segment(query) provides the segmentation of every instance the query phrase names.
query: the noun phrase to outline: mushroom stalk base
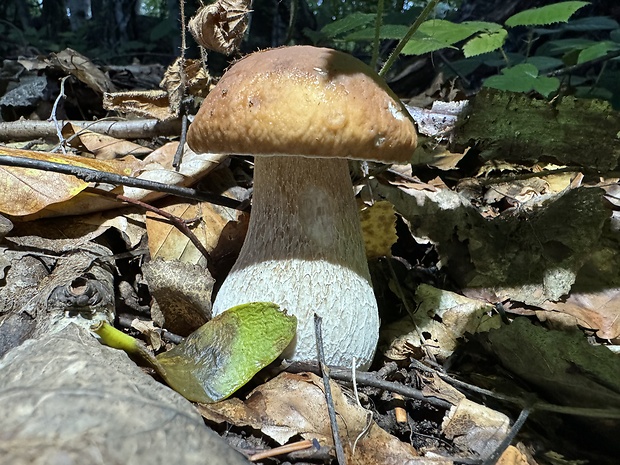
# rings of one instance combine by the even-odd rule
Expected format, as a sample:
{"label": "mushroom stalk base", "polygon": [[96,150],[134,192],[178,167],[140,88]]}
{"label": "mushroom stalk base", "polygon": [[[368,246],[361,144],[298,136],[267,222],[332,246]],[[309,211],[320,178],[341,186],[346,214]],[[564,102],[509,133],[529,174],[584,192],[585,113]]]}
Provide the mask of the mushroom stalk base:
{"label": "mushroom stalk base", "polygon": [[355,356],[359,368],[367,368],[372,360],[378,339],[379,320],[377,306],[369,274],[358,215],[347,163],[345,159],[325,159],[279,156],[264,156],[255,158],[253,207],[247,236],[237,261],[221,288],[213,305],[213,314],[217,315],[236,305],[257,301],[268,301],[276,303],[298,318],[297,336],[283,354],[284,358],[295,361],[317,360],[313,318],[314,312],[322,317],[323,340],[327,365],[350,366]]}

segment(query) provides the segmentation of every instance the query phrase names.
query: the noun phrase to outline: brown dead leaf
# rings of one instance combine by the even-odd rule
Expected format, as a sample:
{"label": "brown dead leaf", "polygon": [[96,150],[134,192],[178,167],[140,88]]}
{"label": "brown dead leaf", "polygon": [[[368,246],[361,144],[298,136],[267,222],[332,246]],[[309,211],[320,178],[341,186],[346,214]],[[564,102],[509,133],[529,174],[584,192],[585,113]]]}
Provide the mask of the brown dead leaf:
{"label": "brown dead leaf", "polygon": [[178,335],[187,336],[208,321],[211,317],[211,295],[214,282],[206,267],[183,262],[178,260],[170,261],[156,259],[146,263],[143,267],[144,276],[148,283],[150,292],[155,301],[152,310],[155,319],[164,324],[167,329]]}
{"label": "brown dead leaf", "polygon": [[527,456],[514,446],[510,445],[504,452],[498,460],[497,465],[528,465],[529,463]]}
{"label": "brown dead leaf", "polygon": [[[282,444],[297,434],[307,439],[316,439],[323,444],[333,445],[322,380],[312,373],[297,374],[283,373],[253,390],[244,402],[238,399],[232,399],[209,405],[199,405],[199,410],[206,419],[219,423],[225,421],[240,426],[252,426]],[[401,465],[409,460],[414,460],[418,455],[414,448],[386,432],[373,421],[367,433],[358,440],[353,454],[352,447],[357,438],[367,428],[368,412],[345,397],[339,385],[332,381],[331,388],[338,419],[340,433],[348,464],[353,465]]]}
{"label": "brown dead leaf", "polygon": [[70,145],[75,148],[92,153],[97,159],[104,160],[110,160],[127,155],[142,156],[149,154],[152,150],[148,148],[132,142],[115,138],[110,136],[93,132],[70,123],[66,123],[62,129],[62,134],[64,138],[68,140]]}
{"label": "brown dead leaf", "polygon": [[[36,213],[49,206],[73,198],[87,187],[88,183],[73,176],[52,172],[27,168],[23,168],[0,166],[0,211],[9,215],[22,216]],[[6,155],[46,161],[106,171],[125,175],[130,174],[126,164],[105,162],[71,155],[63,155],[52,153],[23,150],[0,146],[0,155]]]}
{"label": "brown dead leaf", "polygon": [[59,67],[65,72],[74,76],[79,80],[95,91],[100,94],[107,92],[113,92],[115,88],[112,82],[105,74],[86,57],[70,48],[67,48],[62,51],[57,53],[53,53],[50,58],[51,63]]}
{"label": "brown dead leaf", "polygon": [[103,108],[110,111],[115,111],[123,113],[132,113],[141,116],[155,118],[161,121],[172,119],[178,116],[170,108],[170,101],[167,91],[163,90],[149,90],[147,91],[129,91],[110,93],[105,93],[103,99]]}
{"label": "brown dead leaf", "polygon": [[228,55],[238,50],[248,25],[248,16],[251,4],[250,0],[219,0],[214,3],[201,8],[189,23],[190,32],[198,44],[208,49]]}
{"label": "brown dead leaf", "polygon": [[466,332],[473,333],[487,331],[492,328],[499,327],[501,321],[499,315],[490,316],[493,306],[487,302],[473,299],[451,292],[435,288],[426,284],[422,284],[417,288],[415,298],[418,305],[416,313],[412,317],[408,317],[389,325],[382,330],[381,338],[389,347],[386,352],[386,356],[394,360],[401,360],[416,352],[424,344],[427,350],[443,361],[452,354],[458,343],[458,339],[464,336]]}
{"label": "brown dead leaf", "polygon": [[566,300],[557,303],[547,302],[542,305],[546,312],[537,312],[547,315],[558,312],[562,314],[570,315],[576,319],[576,322],[579,326],[595,330],[598,337],[602,339],[612,340],[620,338],[620,288],[605,289],[595,293],[584,293],[572,292]]}
{"label": "brown dead leaf", "polygon": [[[161,258],[165,260],[173,260],[177,259],[187,263],[196,264],[204,262],[204,258],[187,237],[169,222],[152,212],[148,212],[146,222],[149,246],[152,258]],[[173,203],[163,207],[163,210],[186,221],[196,220],[194,224],[189,223],[192,231],[209,253],[215,248],[224,227],[231,218],[222,215],[222,210],[207,202],[195,203],[184,203]]]}
{"label": "brown dead leaf", "polygon": [[510,426],[510,420],[506,415],[464,398],[459,403],[456,407],[452,407],[446,415],[442,424],[442,430],[445,436],[464,450],[472,450],[482,457],[489,456],[499,445],[509,432]]}

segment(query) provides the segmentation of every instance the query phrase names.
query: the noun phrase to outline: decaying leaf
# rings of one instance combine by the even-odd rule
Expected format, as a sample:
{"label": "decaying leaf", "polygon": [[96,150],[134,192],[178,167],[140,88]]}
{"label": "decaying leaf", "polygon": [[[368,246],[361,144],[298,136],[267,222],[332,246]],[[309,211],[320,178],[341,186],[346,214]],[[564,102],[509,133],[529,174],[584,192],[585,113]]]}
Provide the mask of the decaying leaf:
{"label": "decaying leaf", "polygon": [[[165,121],[179,117],[182,100],[187,90],[193,95],[203,97],[207,94],[210,88],[211,79],[199,60],[185,59],[179,58],[167,68],[160,84],[161,90],[129,91],[105,93],[103,100],[103,107],[108,110],[155,118],[161,121]],[[183,64],[183,73],[181,73],[181,64]]]}
{"label": "decaying leaf", "polygon": [[396,234],[396,217],[392,204],[386,201],[377,201],[372,205],[364,208],[360,213],[360,219],[367,258],[371,259],[386,256],[391,256],[391,248],[398,238]]}
{"label": "decaying leaf", "polygon": [[163,90],[148,90],[146,91],[129,91],[110,93],[105,93],[103,100],[103,107],[107,110],[125,113],[132,113],[141,116],[151,117],[163,121],[177,117],[170,107],[170,100],[167,91]]}
{"label": "decaying leaf", "polygon": [[62,134],[72,147],[91,153],[99,160],[110,160],[127,155],[142,156],[152,152],[151,149],[135,143],[95,132],[89,130],[75,125],[71,123],[66,123],[62,129]]}
{"label": "decaying leaf", "polygon": [[[316,375],[309,373],[297,374],[283,373],[253,390],[244,401],[233,399],[209,405],[200,405],[199,409],[205,418],[218,423],[227,422],[240,426],[250,426],[261,431],[282,445],[295,435],[299,435],[307,439],[316,439],[322,444],[333,445],[322,380]],[[418,454],[413,447],[389,434],[372,421],[367,429],[369,418],[366,410],[345,396],[337,383],[330,381],[340,433],[348,465],[401,465],[416,458]],[[450,462],[438,460],[436,463],[445,465]],[[359,436],[354,453],[352,447]]]}
{"label": "decaying leaf", "polygon": [[102,93],[115,91],[115,87],[109,78],[85,56],[70,48],[67,48],[60,52],[52,54],[50,60],[54,65],[58,66],[65,72],[74,76],[79,80],[87,85],[101,95]]}
{"label": "decaying leaf", "polygon": [[507,416],[489,408],[463,398],[456,407],[451,408],[444,418],[442,425],[442,430],[446,437],[464,450],[473,450],[482,457],[487,457],[495,450],[506,436],[510,428],[510,421]]}
{"label": "decaying leaf", "polygon": [[248,25],[248,16],[250,12],[251,0],[219,0],[214,3],[201,8],[189,23],[190,32],[198,44],[210,50],[229,55],[238,50]]}
{"label": "decaying leaf", "polygon": [[[76,196],[87,187],[88,183],[73,176],[53,172],[24,168],[0,166],[0,183],[3,187],[0,191],[0,212],[15,216],[23,216],[36,213],[53,204],[63,202]],[[127,165],[123,166],[122,162],[112,163],[75,156],[0,147],[0,155],[6,155],[66,164],[127,175]]]}
{"label": "decaying leaf", "polygon": [[458,343],[458,339],[468,333],[474,333],[500,327],[500,319],[498,315],[490,316],[493,306],[487,302],[476,300],[447,291],[435,288],[429,285],[421,284],[417,289],[415,298],[418,305],[416,313],[388,326],[382,331],[381,339],[390,346],[386,353],[387,357],[394,360],[402,360],[415,353],[420,353],[419,349],[423,343],[427,350],[440,360],[444,360],[451,355]]}
{"label": "decaying leaf", "polygon": [[205,266],[189,263],[179,260],[167,261],[160,258],[144,264],[142,268],[145,278],[148,283],[150,293],[154,300],[151,310],[154,319],[161,319],[156,317],[158,311],[162,313],[163,319],[162,326],[174,333],[182,336],[186,336],[207,322],[211,317],[211,297],[214,281]]}

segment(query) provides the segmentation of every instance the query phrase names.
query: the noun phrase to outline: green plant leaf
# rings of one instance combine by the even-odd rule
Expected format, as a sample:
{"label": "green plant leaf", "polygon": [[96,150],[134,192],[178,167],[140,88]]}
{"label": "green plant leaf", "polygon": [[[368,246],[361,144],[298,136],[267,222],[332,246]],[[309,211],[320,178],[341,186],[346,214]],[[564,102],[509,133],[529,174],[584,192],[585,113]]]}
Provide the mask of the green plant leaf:
{"label": "green plant leaf", "polygon": [[404,46],[400,54],[409,55],[420,55],[446,48],[451,48],[456,49],[456,47],[436,39],[432,37],[426,36],[416,31],[411,40]]}
{"label": "green plant leaf", "polygon": [[[409,26],[400,25],[382,25],[380,32],[380,39],[399,39],[405,36]],[[353,32],[345,37],[344,40],[349,41],[355,41],[374,40],[374,36],[375,32],[374,27],[370,27],[357,31]]]}
{"label": "green plant leaf", "polygon": [[505,21],[505,25],[510,27],[521,26],[527,26],[546,25],[561,22],[565,22],[579,9],[589,4],[589,2],[577,1],[568,1],[522,11],[512,16]]}
{"label": "green plant leaf", "polygon": [[527,58],[526,62],[535,65],[539,72],[552,70],[560,67],[563,65],[563,61],[557,58],[545,56],[539,56],[538,55]]}
{"label": "green plant leaf", "polygon": [[465,57],[470,57],[494,51],[502,47],[507,37],[507,31],[502,28],[495,31],[480,33],[470,40],[463,46],[463,50]]}
{"label": "green plant leaf", "polygon": [[590,46],[584,49],[580,52],[577,60],[577,64],[583,63],[602,57],[606,55],[610,52],[620,49],[620,44],[608,41],[603,41]]}
{"label": "green plant leaf", "polygon": [[278,306],[272,303],[256,302],[234,307],[217,316],[194,332],[173,349],[156,357],[159,367],[155,368],[171,387],[191,401],[207,403],[219,401],[229,396],[246,383],[261,369],[276,359],[292,340],[296,332],[296,318],[280,311]]}
{"label": "green plant leaf", "polygon": [[560,39],[547,42],[537,49],[537,54],[554,56],[561,55],[577,50],[581,50],[597,43],[595,41],[583,38],[573,38],[569,39]]}
{"label": "green plant leaf", "polygon": [[483,86],[507,91],[518,92],[528,92],[534,90],[546,97],[548,96],[559,88],[560,82],[557,78],[552,78],[540,76],[538,70],[533,64],[527,63],[523,63],[510,68],[503,69],[501,75],[491,76],[484,81]]}
{"label": "green plant leaf", "polygon": [[334,38],[340,35],[374,22],[376,15],[368,13],[355,12],[340,19],[328,24],[322,28],[320,32],[327,38]]}
{"label": "green plant leaf", "polygon": [[593,16],[569,21],[567,24],[561,26],[561,30],[570,31],[582,32],[595,31],[612,30],[620,27],[617,21],[611,18],[604,16]]}

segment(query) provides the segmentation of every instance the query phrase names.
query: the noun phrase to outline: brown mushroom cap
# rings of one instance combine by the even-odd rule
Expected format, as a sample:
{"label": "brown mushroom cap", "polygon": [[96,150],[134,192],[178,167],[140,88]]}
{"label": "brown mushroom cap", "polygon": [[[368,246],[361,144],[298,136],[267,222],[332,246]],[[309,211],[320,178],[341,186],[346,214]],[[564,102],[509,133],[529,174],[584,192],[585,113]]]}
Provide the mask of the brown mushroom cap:
{"label": "brown mushroom cap", "polygon": [[232,66],[206,98],[188,133],[188,143],[194,151],[262,155],[291,155],[361,159],[388,162],[409,161],[416,146],[417,136],[411,117],[395,95],[372,69],[351,55],[330,49],[307,46],[293,46],[257,52],[245,57]]}

